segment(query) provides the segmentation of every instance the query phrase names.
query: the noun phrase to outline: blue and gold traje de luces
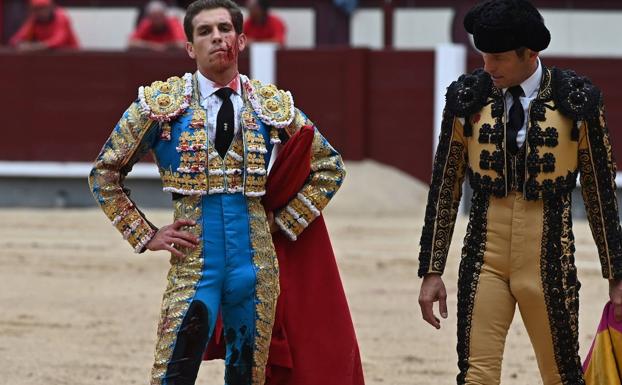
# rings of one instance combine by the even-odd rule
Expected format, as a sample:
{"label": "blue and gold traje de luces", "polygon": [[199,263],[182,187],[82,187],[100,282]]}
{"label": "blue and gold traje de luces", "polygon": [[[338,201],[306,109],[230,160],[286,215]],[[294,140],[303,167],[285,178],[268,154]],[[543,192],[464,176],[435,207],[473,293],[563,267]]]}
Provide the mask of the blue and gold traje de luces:
{"label": "blue and gold traje de luces", "polygon": [[[277,261],[265,212],[260,200],[265,193],[267,169],[274,145],[280,142],[279,135],[290,136],[303,126],[312,124],[294,105],[290,93],[241,76],[242,94],[244,106],[240,114],[240,128],[224,158],[217,153],[207,134],[206,112],[200,104],[196,76],[187,74],[182,78],[175,77],[139,89],[139,99],[125,112],[97,159],[89,179],[94,196],[108,217],[137,251],[142,251],[157,230],[134,205],[123,187],[123,180],[133,164],[150,150],[158,166],[164,190],[174,194],[175,219],[193,219],[196,225],[181,229],[194,233],[201,241],[197,249],[182,249],[186,257],[172,260],[164,296],[151,384],[164,385],[184,372],[180,367],[180,351],[188,345],[184,338],[197,314],[204,314],[208,339],[212,333],[217,314],[222,311],[227,345],[226,383],[264,384],[275,307],[279,289]],[[287,207],[275,214],[277,225],[293,240],[316,218],[340,186],[345,175],[341,157],[315,129],[309,181]]]}
{"label": "blue and gold traje de luces", "polygon": [[[240,114],[240,128],[224,158],[219,155],[207,134],[206,112],[200,104],[196,77],[193,77],[193,96],[187,109],[173,121],[158,121],[160,135],[152,147],[165,190],[182,196],[176,204],[181,208],[187,203],[192,207],[200,207],[201,215],[197,218],[204,230],[201,235],[202,247],[201,274],[190,272],[195,278],[194,289],[178,300],[187,306],[198,301],[206,306],[211,336],[219,310],[222,310],[227,346],[226,383],[261,383],[269,345],[275,303],[278,295],[278,268],[263,209],[259,201],[264,194],[268,163],[276,137],[271,140],[269,129],[257,116],[247,95],[251,88],[242,88],[245,104]],[[168,311],[172,307],[164,305],[162,317],[165,324],[180,324],[177,328],[159,329],[159,340],[165,342],[158,347],[152,377],[153,383],[165,385],[172,375],[176,340],[188,311]],[[175,297],[179,279],[183,280],[185,276],[172,274],[165,299]],[[176,219],[182,218],[187,209],[176,210]],[[147,104],[155,102],[165,92],[159,92]],[[251,226],[251,221],[258,222],[257,226]],[[177,87],[164,87],[164,91]],[[249,81],[243,78],[242,85]]]}

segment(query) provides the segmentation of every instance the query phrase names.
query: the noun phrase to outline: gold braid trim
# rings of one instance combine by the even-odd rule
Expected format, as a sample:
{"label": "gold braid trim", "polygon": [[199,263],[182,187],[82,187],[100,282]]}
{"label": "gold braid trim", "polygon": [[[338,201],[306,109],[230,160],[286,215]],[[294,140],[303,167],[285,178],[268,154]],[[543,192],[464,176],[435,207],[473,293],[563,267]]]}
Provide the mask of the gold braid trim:
{"label": "gold braid trim", "polygon": [[140,108],[137,103],[133,103],[124,114],[104,145],[94,164],[89,177],[89,183],[93,196],[112,223],[123,235],[136,252],[140,252],[153,236],[156,230],[136,208],[123,184],[125,177],[135,162],[145,153],[149,150],[147,143],[143,143],[152,126],[152,122],[141,115]]}
{"label": "gold braid trim", "polygon": [[174,219],[189,219],[195,221],[197,225],[186,227],[182,227],[180,231],[188,231],[197,236],[200,241],[199,245],[193,249],[180,248],[185,257],[181,259],[171,258],[171,267],[168,274],[168,284],[163,297],[161,316],[158,328],[155,355],[155,361],[151,376],[151,385],[162,385],[163,379],[172,356],[178,332],[191,301],[195,294],[197,285],[202,276],[203,260],[202,226],[201,217],[202,213],[201,202],[202,196],[186,196],[174,202],[175,211]]}
{"label": "gold braid trim", "polygon": [[342,184],[346,173],[341,157],[322,135],[316,130],[312,146],[311,169],[309,180],[285,208],[278,212],[275,218],[276,223],[291,240],[295,240],[312,221],[319,216]]}
{"label": "gold braid trim", "polygon": [[276,304],[279,293],[279,281],[278,262],[264,209],[259,198],[252,198],[247,198],[251,235],[251,244],[253,251],[253,261],[256,272],[256,312],[255,343],[253,356],[252,385],[265,385],[265,373],[274,320]]}

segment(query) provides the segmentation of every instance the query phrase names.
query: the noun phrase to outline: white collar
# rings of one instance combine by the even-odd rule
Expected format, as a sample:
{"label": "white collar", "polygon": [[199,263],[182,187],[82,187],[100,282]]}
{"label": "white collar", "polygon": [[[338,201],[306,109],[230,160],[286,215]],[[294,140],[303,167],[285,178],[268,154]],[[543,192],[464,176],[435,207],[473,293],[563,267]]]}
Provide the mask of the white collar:
{"label": "white collar", "polygon": [[224,86],[219,85],[206,77],[199,71],[196,72],[201,101],[212,95],[219,89],[224,87],[228,87],[232,89],[235,94],[239,94],[241,89],[240,74],[236,75],[233,80]]}
{"label": "white collar", "polygon": [[[539,58],[537,58],[537,68],[535,72],[528,78],[520,84],[520,85],[523,90],[525,97],[531,97],[529,98],[535,97],[539,89],[542,80],[543,72],[541,62]],[[504,96],[508,88],[504,88],[503,90]]]}

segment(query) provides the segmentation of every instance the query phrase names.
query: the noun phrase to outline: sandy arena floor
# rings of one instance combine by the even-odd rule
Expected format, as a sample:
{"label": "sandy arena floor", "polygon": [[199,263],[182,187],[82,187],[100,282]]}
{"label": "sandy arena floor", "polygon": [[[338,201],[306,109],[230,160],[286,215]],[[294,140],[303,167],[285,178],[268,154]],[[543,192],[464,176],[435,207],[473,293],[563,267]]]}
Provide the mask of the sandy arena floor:
{"label": "sandy arena floor", "polygon": [[[166,253],[135,255],[99,210],[40,210],[0,209],[0,383],[7,385],[110,385],[147,384],[153,353],[156,326],[168,262]],[[417,301],[420,280],[416,276],[418,243],[427,194],[427,187],[392,169],[370,162],[348,164],[349,175],[344,186],[325,213],[359,338],[367,385],[420,385],[455,384],[456,366],[456,270],[466,226],[465,217],[458,221],[445,279],[450,297],[450,315],[438,332],[421,319]],[[576,220],[577,257],[581,282],[581,355],[586,354],[607,296],[607,284],[600,276],[595,247],[587,223]],[[503,369],[503,384],[522,385],[540,384],[536,363],[527,334],[517,312],[508,340]],[[222,360],[204,364],[197,384],[223,384]],[[172,213],[166,210],[147,210],[148,217],[158,225],[168,224]]]}

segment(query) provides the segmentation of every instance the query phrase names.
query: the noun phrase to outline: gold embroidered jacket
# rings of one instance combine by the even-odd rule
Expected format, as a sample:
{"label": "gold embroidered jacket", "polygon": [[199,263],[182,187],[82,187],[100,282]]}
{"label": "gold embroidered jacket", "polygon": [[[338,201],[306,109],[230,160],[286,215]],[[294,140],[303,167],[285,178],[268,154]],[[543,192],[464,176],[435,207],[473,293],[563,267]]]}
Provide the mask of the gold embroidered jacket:
{"label": "gold embroidered jacket", "polygon": [[[314,125],[301,111],[295,108],[291,94],[272,85],[265,85],[241,75],[242,92],[244,107],[240,115],[240,133],[234,140],[225,158],[221,158],[208,138],[206,130],[206,111],[200,106],[196,76],[187,73],[183,78],[174,77],[139,88],[139,98],[125,112],[97,157],[89,178],[89,184],[95,198],[107,216],[137,252],[141,252],[157,230],[136,207],[123,183],[132,166],[146,153],[151,151],[157,164],[165,191],[183,195],[228,194],[242,193],[249,197],[260,197],[264,195],[268,164],[274,145],[288,138],[303,126]],[[277,224],[293,241],[317,217],[341,185],[345,172],[341,157],[316,128],[312,152],[312,170],[308,181],[297,196],[284,208],[275,214]]]}
{"label": "gold embroidered jacket", "polygon": [[510,191],[521,191],[527,200],[555,200],[570,194],[574,187],[579,173],[588,218],[601,261],[603,277],[622,279],[622,234],[619,223],[615,181],[616,171],[600,92],[588,79],[570,71],[544,68],[539,93],[529,107],[527,136],[524,144],[514,157],[506,151],[505,128],[505,103],[502,91],[493,86],[489,75],[481,70],[462,76],[448,87],[440,139],[435,157],[433,174],[420,244],[420,276],[430,273],[443,273],[460,199],[463,180],[466,175],[476,195],[503,197]]}

